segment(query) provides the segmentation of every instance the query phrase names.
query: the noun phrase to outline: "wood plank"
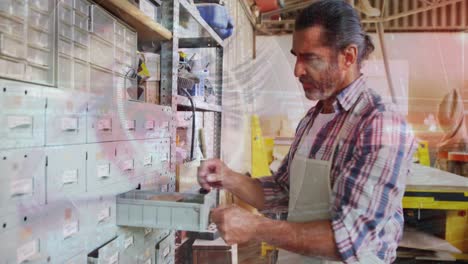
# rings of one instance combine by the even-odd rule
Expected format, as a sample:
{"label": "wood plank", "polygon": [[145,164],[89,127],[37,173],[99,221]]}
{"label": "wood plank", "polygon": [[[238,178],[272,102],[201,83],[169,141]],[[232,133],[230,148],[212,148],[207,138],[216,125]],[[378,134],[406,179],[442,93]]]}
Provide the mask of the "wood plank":
{"label": "wood plank", "polygon": [[135,29],[138,33],[138,38],[140,42],[164,41],[172,39],[172,33],[168,29],[164,28],[161,24],[157,23],[141,11],[136,7],[126,0],[97,0],[96,3],[104,8],[115,16],[128,24]]}
{"label": "wood plank", "polygon": [[454,174],[436,169],[435,168],[427,167],[417,164],[412,164],[411,173],[407,179],[407,189],[419,190],[427,190],[438,191],[436,190],[446,191],[451,190],[459,192],[468,192],[468,178],[467,178]]}

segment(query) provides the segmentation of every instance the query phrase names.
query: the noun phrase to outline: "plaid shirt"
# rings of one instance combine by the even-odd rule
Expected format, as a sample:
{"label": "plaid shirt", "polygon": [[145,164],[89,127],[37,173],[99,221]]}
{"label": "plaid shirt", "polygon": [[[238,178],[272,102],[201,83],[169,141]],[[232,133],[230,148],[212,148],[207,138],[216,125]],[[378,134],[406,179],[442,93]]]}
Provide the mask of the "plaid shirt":
{"label": "plaid shirt", "polygon": [[[332,153],[332,148],[340,130],[342,128],[342,139],[337,148],[331,170],[332,198],[330,211],[332,226],[339,253],[345,263],[365,262],[365,255],[375,255],[386,263],[395,261],[398,243],[402,236],[404,220],[403,216],[402,203],[406,180],[412,160],[412,155],[416,147],[414,139],[403,116],[396,112],[391,104],[385,104],[380,97],[366,86],[364,77],[360,77],[338,95],[334,105],[336,116],[315,134],[309,155],[310,159],[330,160]],[[296,133],[295,139],[288,154],[283,161],[281,166],[275,175],[259,179],[264,189],[266,205],[265,209],[269,211],[287,210],[289,198],[289,167],[304,133],[321,110],[322,105],[320,101],[315,107],[311,108],[299,124]],[[346,117],[354,105],[354,121],[349,121],[344,125]]]}

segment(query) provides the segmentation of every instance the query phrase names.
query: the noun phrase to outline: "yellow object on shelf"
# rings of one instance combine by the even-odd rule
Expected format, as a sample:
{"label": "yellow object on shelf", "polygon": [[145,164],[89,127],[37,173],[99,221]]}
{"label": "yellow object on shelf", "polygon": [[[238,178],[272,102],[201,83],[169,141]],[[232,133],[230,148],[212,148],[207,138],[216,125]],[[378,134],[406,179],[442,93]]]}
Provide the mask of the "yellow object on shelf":
{"label": "yellow object on shelf", "polygon": [[430,156],[429,152],[428,143],[427,141],[419,141],[417,150],[414,155],[417,159],[421,165],[428,166],[430,167],[431,166],[430,161]]}
{"label": "yellow object on shelf", "polygon": [[269,137],[265,137],[264,140],[266,156],[267,156],[267,161],[270,165],[273,160],[273,156],[274,142],[274,138]]}
{"label": "yellow object on shelf", "polygon": [[251,119],[251,125],[252,147],[251,145],[252,151],[252,166],[251,170],[252,170],[251,174],[253,178],[258,178],[267,176],[271,176],[271,174],[267,157],[267,153],[264,139],[262,135],[259,118],[257,115],[253,115]]}

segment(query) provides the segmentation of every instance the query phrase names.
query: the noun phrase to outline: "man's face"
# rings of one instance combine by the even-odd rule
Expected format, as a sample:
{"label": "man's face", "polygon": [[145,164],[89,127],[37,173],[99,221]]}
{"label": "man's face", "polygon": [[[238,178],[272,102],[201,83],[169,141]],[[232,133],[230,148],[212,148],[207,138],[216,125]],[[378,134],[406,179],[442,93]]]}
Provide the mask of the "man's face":
{"label": "man's face", "polygon": [[340,54],[333,49],[324,45],[321,40],[321,27],[315,26],[298,31],[295,31],[293,35],[293,47],[291,51],[297,58],[295,66],[295,75],[302,84],[306,97],[310,100],[326,100],[336,93],[339,89],[344,77],[343,73],[339,68],[339,59]]}

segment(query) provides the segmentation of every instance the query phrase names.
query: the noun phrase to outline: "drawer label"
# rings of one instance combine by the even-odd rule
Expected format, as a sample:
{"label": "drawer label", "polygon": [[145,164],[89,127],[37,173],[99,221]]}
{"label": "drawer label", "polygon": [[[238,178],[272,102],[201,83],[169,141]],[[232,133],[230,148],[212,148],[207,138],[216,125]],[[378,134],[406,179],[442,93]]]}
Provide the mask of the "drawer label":
{"label": "drawer label", "polygon": [[98,213],[98,221],[101,222],[105,220],[110,217],[110,207],[107,207],[103,209]]}
{"label": "drawer label", "polygon": [[166,257],[169,255],[170,251],[170,247],[169,246],[165,248],[163,252],[163,256]]}
{"label": "drawer label", "polygon": [[61,123],[61,125],[62,131],[66,131],[77,130],[78,128],[78,118],[73,118],[65,117],[67,118],[62,118]]}
{"label": "drawer label", "polygon": [[76,170],[65,170],[62,174],[62,184],[73,184],[78,182],[78,169],[74,169]]}
{"label": "drawer label", "polygon": [[28,127],[32,126],[33,122],[33,118],[30,116],[8,116],[7,119],[8,127],[9,129],[20,128]]}
{"label": "drawer label", "polygon": [[79,225],[78,221],[73,221],[75,222],[72,222],[64,224],[63,229],[63,233],[64,239],[70,237],[78,232]]}
{"label": "drawer label", "polygon": [[110,256],[107,263],[110,264],[117,264],[119,259],[119,252],[114,253],[111,257]]}
{"label": "drawer label", "polygon": [[132,158],[131,160],[127,160],[123,162],[123,170],[126,171],[130,171],[134,169],[134,161]]}
{"label": "drawer label", "polygon": [[145,157],[144,160],[144,166],[152,166],[153,159],[152,155],[149,155]]}
{"label": "drawer label", "polygon": [[112,119],[100,119],[99,121],[98,119],[97,126],[98,130],[102,131],[111,130],[112,126]]}
{"label": "drawer label", "polygon": [[100,178],[106,178],[110,177],[110,164],[102,164],[97,166],[97,177]]}
{"label": "drawer label", "polygon": [[134,243],[134,237],[132,236],[127,237],[124,241],[124,248],[126,249],[133,245]]}
{"label": "drawer label", "polygon": [[31,177],[30,179],[26,179],[16,180],[11,182],[10,187],[11,196],[18,196],[23,195],[32,194],[33,190],[33,180]]}
{"label": "drawer label", "polygon": [[147,120],[145,123],[145,129],[148,130],[154,130],[155,126],[155,121],[153,120]]}
{"label": "drawer label", "polygon": [[125,124],[125,128],[128,130],[133,130],[131,131],[135,130],[135,120],[127,120]]}
{"label": "drawer label", "polygon": [[28,260],[39,252],[39,240],[33,240],[23,245],[17,249],[17,263],[21,263]]}

